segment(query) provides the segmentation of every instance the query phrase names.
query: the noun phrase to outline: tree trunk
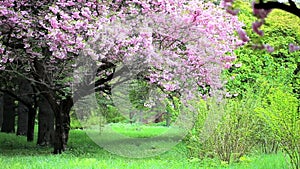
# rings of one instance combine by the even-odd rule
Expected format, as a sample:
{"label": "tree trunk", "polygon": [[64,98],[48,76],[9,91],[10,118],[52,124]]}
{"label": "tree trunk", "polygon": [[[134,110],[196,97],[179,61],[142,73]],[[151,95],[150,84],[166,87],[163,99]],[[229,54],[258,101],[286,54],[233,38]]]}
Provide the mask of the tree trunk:
{"label": "tree trunk", "polygon": [[28,125],[28,109],[24,104],[20,103],[18,105],[18,112],[17,110],[18,115],[17,132],[16,134],[19,135],[25,136],[27,135]]}
{"label": "tree trunk", "polygon": [[1,93],[0,94],[0,128],[1,130],[3,119],[3,97]]}
{"label": "tree trunk", "polygon": [[55,123],[54,142],[54,154],[61,154],[66,148],[67,143],[69,134],[70,126],[70,118],[69,114],[71,109],[73,105],[73,101],[72,97],[68,97],[64,100],[61,101],[60,104],[57,104],[57,103],[54,99],[51,94],[46,94],[48,95],[45,95],[54,112],[55,119]]}
{"label": "tree trunk", "polygon": [[70,97],[65,100],[63,100],[60,106],[61,110],[63,114],[63,127],[65,135],[64,136],[64,142],[65,144],[63,145],[63,149],[66,150],[66,148],[69,136],[70,126],[70,113],[71,109],[73,106],[73,99]]}
{"label": "tree trunk", "polygon": [[27,141],[29,142],[33,141],[34,137],[34,129],[35,125],[36,109],[34,108],[30,108],[28,114],[28,126],[27,137]]}
{"label": "tree trunk", "polygon": [[[36,94],[34,94],[31,101],[33,105],[30,107],[27,108],[29,109],[28,116],[28,126],[27,137],[27,141],[30,142],[34,140],[34,134],[35,122],[37,110],[37,98]],[[32,87],[31,85],[32,93],[37,93],[36,89],[33,85]]]}
{"label": "tree trunk", "polygon": [[15,131],[15,108],[14,99],[10,96],[8,94],[4,93],[3,100],[3,121],[1,129],[1,132],[12,133],[16,132]]}
{"label": "tree trunk", "polygon": [[22,77],[19,77],[15,79],[16,85],[17,83],[18,89],[17,94],[20,100],[19,99],[18,114],[18,124],[17,135],[22,135],[26,134],[27,136],[27,141],[31,142],[34,138],[34,128],[35,124],[36,108],[36,95],[34,94],[38,93],[33,89],[35,89],[32,85],[32,83],[26,79]]}
{"label": "tree trunk", "polygon": [[37,144],[42,146],[53,145],[54,135],[54,113],[49,103],[45,98],[41,96],[39,101],[38,102],[39,111],[38,116],[38,137]]}

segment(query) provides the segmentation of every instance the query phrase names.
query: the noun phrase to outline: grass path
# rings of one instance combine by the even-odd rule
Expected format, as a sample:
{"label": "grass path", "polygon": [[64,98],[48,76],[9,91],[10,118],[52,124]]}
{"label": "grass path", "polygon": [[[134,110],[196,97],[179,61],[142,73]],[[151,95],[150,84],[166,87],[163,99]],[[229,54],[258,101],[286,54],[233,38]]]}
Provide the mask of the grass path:
{"label": "grass path", "polygon": [[0,133],[0,169],[82,169],[195,169],[211,169],[215,168],[220,169],[282,169],[287,168],[285,165],[285,160],[282,154],[274,155],[254,155],[250,157],[246,157],[242,162],[229,165],[225,164],[213,159],[206,159],[202,161],[189,159],[188,156],[188,151],[184,143],[180,143],[169,151],[155,157],[136,159],[122,157],[112,154],[101,148],[97,145],[88,137],[84,131],[78,130],[71,130],[68,151],[60,155],[51,155],[52,148],[45,148],[36,146],[35,143],[27,143],[25,137],[16,136],[13,134]]}

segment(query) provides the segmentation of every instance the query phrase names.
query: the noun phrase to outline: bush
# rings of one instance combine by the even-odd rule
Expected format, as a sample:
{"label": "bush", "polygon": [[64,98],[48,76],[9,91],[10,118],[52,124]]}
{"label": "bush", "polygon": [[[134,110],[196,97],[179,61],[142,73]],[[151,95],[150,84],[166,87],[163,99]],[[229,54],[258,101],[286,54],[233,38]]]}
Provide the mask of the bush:
{"label": "bush", "polygon": [[258,130],[257,121],[254,117],[254,109],[258,106],[255,97],[251,94],[241,99],[236,98],[223,100],[224,103],[218,103],[212,100],[206,101],[204,106],[202,102],[201,105],[198,119],[193,132],[189,137],[188,142],[192,157],[193,156],[197,155],[197,158],[216,157],[223,161],[229,163],[232,161],[237,161],[248,152],[249,152],[256,143]]}
{"label": "bush", "polygon": [[287,90],[283,90],[279,87],[266,86],[264,90],[267,90],[266,95],[262,100],[262,104],[261,107],[256,108],[255,112],[256,112],[258,117],[264,121],[272,132],[275,137],[275,139],[279,142],[281,147],[284,151],[289,157],[292,168],[299,169],[300,167],[300,117],[298,101],[296,97]]}
{"label": "bush", "polygon": [[[300,94],[300,72],[299,74],[300,66],[299,62],[300,58],[299,51],[290,53],[287,46],[291,43],[300,44],[300,27],[299,25],[300,19],[294,15],[278,10],[273,10],[266,19],[266,25],[262,27],[262,29],[266,36],[260,37],[251,30],[252,24],[257,19],[253,16],[251,7],[248,2],[240,1],[234,5],[241,10],[238,17],[241,21],[245,23],[245,27],[248,34],[252,41],[246,45],[241,47],[235,51],[237,58],[235,62],[237,64],[242,64],[241,68],[234,66],[224,73],[227,78],[225,79],[234,79],[229,81],[225,88],[232,94],[239,93],[240,97],[249,89],[258,84],[260,79],[267,81],[274,84],[281,84],[288,85],[293,84],[294,92]],[[269,44],[275,48],[275,52],[269,53],[264,50],[256,50],[251,47],[252,43],[257,44]]]}

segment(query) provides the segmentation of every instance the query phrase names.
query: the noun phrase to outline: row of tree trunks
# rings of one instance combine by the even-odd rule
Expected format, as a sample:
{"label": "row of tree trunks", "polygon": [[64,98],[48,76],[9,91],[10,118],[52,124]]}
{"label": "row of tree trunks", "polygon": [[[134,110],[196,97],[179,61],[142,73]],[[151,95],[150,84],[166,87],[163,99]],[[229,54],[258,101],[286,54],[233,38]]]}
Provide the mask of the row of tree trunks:
{"label": "row of tree trunks", "polygon": [[[33,141],[34,135],[35,120],[37,112],[37,106],[39,110],[38,115],[38,133],[37,144],[43,146],[50,145],[54,145],[54,153],[58,154],[65,150],[68,142],[70,126],[70,118],[69,114],[73,105],[73,101],[72,97],[68,97],[64,100],[57,102],[55,98],[51,95],[39,95],[37,100],[33,97],[36,93],[29,82],[21,80],[19,80],[18,83],[19,84],[18,88],[19,90],[16,95],[9,93],[3,93],[3,103],[1,103],[0,107],[3,107],[3,111],[1,111],[0,118],[2,122],[0,123],[1,127],[1,132],[12,133],[16,132],[17,135],[27,136],[27,141]],[[17,123],[17,133],[15,130],[15,123],[16,115],[18,120]],[[19,101],[17,105],[15,101]]]}
{"label": "row of tree trunks", "polygon": [[[17,130],[16,134],[18,135],[27,136],[27,141],[34,141],[34,132],[35,122],[37,111],[36,106],[26,106],[21,102],[18,103],[17,108],[17,114],[15,109],[16,105],[15,104],[15,99],[8,94],[4,94],[3,99],[1,98],[0,106],[1,132],[11,133],[15,133],[15,122],[16,114],[18,119],[17,124]],[[45,99],[41,98],[37,103],[38,108],[39,106],[38,123],[38,135],[37,144],[42,146],[47,145],[53,145],[54,135],[54,114],[50,105]],[[35,104],[32,99],[26,98],[22,98],[24,99],[33,105]]]}

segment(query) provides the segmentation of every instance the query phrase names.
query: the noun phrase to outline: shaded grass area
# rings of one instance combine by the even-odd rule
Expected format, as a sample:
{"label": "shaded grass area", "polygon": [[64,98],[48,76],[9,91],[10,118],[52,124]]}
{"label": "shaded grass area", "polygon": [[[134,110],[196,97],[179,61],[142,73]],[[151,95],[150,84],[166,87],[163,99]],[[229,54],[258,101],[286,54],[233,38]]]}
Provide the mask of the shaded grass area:
{"label": "shaded grass area", "polygon": [[117,132],[126,136],[133,137],[145,138],[148,137],[154,137],[164,133],[168,130],[168,127],[160,126],[149,126],[138,124],[114,124],[113,126],[112,124],[112,129]]}
{"label": "shaded grass area", "polygon": [[26,138],[10,134],[0,133],[0,168],[6,169],[10,168],[15,169],[41,169],[45,168],[50,169],[92,169],[96,168],[105,169],[161,169],[169,168],[172,169],[211,168],[226,169],[224,168],[237,169],[282,169],[287,168],[285,164],[285,159],[282,154],[270,155],[258,154],[248,157],[244,157],[240,163],[228,164],[223,163],[216,159],[205,159],[201,161],[197,159],[189,159],[188,156],[189,152],[184,143],[182,142],[178,144],[169,151],[157,156],[148,158],[134,159],[119,156],[112,154],[101,148],[88,137],[84,131],[80,130],[71,130],[68,150],[64,153],[60,155],[51,155],[52,148],[48,147],[39,147],[34,142],[30,143],[26,142]]}

